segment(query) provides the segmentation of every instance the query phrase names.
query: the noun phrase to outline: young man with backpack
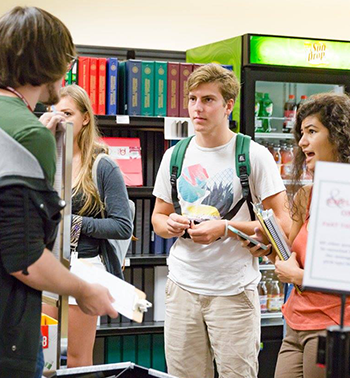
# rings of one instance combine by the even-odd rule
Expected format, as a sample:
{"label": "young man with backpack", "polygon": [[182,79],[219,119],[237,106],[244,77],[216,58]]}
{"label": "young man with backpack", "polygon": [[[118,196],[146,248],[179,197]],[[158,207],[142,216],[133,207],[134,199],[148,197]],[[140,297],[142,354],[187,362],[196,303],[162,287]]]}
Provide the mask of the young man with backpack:
{"label": "young man with backpack", "polygon": [[212,378],[214,374],[213,359],[215,360],[220,377],[256,377],[258,372],[258,355],[260,343],[260,308],[257,287],[260,277],[258,262],[227,227],[231,225],[248,234],[253,234],[258,222],[252,220],[247,203],[250,199],[249,191],[253,201],[261,200],[265,208],[273,209],[284,230],[288,233],[290,222],[285,188],[273,159],[267,149],[252,141],[240,151],[235,152],[242,140],[228,128],[228,118],[232,110],[239,91],[239,84],[233,72],[213,63],[196,69],[188,78],[189,104],[189,113],[196,134],[182,151],[171,148],[165,152],[157,177],[153,193],[157,197],[152,219],[155,232],[163,238],[178,237],[168,259],[169,273],[166,290],[165,344],[168,373],[183,378]]}

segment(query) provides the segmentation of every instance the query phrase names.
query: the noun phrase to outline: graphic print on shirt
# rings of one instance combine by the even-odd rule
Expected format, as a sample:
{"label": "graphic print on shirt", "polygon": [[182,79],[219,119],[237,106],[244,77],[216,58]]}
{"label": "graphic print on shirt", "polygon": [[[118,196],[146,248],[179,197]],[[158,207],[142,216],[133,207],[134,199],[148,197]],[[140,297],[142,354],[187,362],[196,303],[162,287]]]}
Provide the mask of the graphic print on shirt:
{"label": "graphic print on shirt", "polygon": [[234,168],[227,168],[221,171],[217,172],[214,176],[210,177],[204,167],[199,164],[184,168],[178,182],[178,190],[181,201],[182,214],[191,219],[200,221],[207,220],[220,219],[229,212],[233,202],[233,188]]}

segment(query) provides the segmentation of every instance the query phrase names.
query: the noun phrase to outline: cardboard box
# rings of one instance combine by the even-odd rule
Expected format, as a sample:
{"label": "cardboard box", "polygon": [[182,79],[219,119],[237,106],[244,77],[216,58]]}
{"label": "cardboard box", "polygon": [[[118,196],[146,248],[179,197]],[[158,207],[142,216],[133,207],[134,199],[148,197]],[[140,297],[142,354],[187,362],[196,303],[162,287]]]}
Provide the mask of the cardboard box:
{"label": "cardboard box", "polygon": [[43,338],[43,344],[42,342],[45,363],[44,367],[44,371],[51,370],[57,370],[57,343],[58,321],[52,318],[48,315],[42,314],[41,319],[41,330]]}

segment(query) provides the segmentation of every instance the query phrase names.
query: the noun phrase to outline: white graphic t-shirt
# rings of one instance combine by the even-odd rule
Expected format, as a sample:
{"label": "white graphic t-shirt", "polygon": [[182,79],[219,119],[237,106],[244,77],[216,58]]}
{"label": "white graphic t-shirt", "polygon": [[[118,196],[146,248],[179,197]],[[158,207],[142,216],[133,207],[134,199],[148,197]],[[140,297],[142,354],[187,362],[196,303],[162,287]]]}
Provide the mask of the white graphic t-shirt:
{"label": "white graphic t-shirt", "polygon": [[[254,289],[260,279],[258,259],[253,257],[247,249],[241,247],[240,242],[228,237],[222,238],[208,245],[203,245],[195,243],[190,239],[179,238],[173,246],[168,259],[169,271],[169,278],[184,289],[197,294],[226,296],[238,294],[245,289]],[[195,136],[191,141],[187,149],[183,163],[181,175],[177,181],[179,201],[183,215],[190,219],[200,221],[222,219],[242,197],[241,184],[236,174],[235,161],[235,147],[236,135],[226,144],[215,148],[204,148],[197,145]],[[251,192],[254,200],[262,200],[286,189],[285,188],[272,156],[266,148],[251,140],[250,149],[250,160],[251,172],[249,178]],[[153,194],[168,203],[172,203],[170,179],[170,160],[173,147],[165,152],[158,172]],[[250,216],[246,202],[234,218],[235,221],[250,221]]]}

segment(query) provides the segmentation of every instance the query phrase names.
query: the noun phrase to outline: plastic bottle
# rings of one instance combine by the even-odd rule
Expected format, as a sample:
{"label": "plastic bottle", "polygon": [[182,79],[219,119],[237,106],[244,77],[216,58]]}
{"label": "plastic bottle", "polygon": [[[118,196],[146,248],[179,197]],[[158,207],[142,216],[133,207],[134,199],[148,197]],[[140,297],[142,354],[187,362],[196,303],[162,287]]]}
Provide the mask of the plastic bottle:
{"label": "plastic bottle", "polygon": [[274,144],[273,152],[273,156],[275,161],[277,165],[277,167],[280,173],[281,173],[281,166],[282,162],[281,153],[281,148],[279,144]]}
{"label": "plastic bottle", "polygon": [[281,177],[284,179],[289,179],[292,177],[293,163],[294,154],[293,151],[293,146],[289,144],[285,143],[282,147],[281,150]]}
{"label": "plastic bottle", "polygon": [[306,95],[301,95],[301,97],[299,103],[297,105],[297,110],[299,109],[302,104],[306,101],[307,97]]}
{"label": "plastic bottle", "polygon": [[267,291],[266,282],[262,280],[261,280],[258,286],[259,297],[260,303],[261,313],[266,313],[267,311]]}
{"label": "plastic bottle", "polygon": [[272,283],[272,277],[270,275],[266,274],[265,283],[266,281],[267,297],[267,309],[268,313],[270,311],[269,308],[269,301],[271,293]]}
{"label": "plastic bottle", "polygon": [[259,116],[262,117],[262,126],[263,132],[271,132],[271,122],[269,118],[270,117],[272,116],[273,110],[273,103],[269,96],[269,93],[264,93],[264,95],[260,103],[260,107]]}
{"label": "plastic bottle", "polygon": [[285,119],[283,125],[283,132],[286,133],[290,133],[294,126],[296,115],[297,109],[297,105],[295,100],[295,96],[292,94],[290,94],[288,99],[284,106],[284,117]]}
{"label": "plastic bottle", "polygon": [[261,111],[261,106],[263,95],[262,93],[258,92],[256,92],[255,95],[255,132],[264,132],[262,122],[262,118],[261,120],[258,116],[260,115]]}
{"label": "plastic bottle", "polygon": [[281,310],[280,295],[280,289],[277,280],[272,280],[274,281],[271,281],[270,291],[268,293],[268,311],[271,312],[277,312]]}

